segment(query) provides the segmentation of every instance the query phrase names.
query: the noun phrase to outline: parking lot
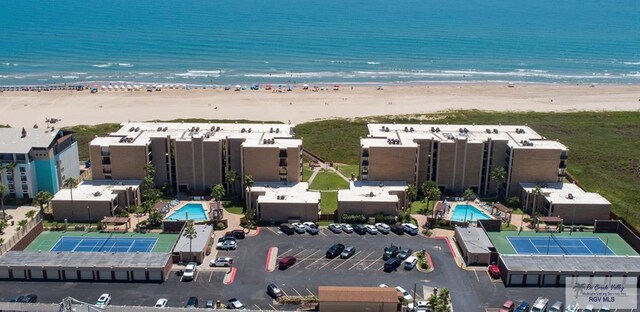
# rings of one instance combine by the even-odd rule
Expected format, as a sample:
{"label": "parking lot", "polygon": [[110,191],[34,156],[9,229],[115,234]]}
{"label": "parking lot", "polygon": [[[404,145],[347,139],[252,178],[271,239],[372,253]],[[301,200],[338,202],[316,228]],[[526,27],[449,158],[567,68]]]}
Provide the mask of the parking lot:
{"label": "parking lot", "polygon": [[[499,306],[507,299],[532,301],[539,295],[561,300],[564,296],[564,288],[505,288],[500,281],[492,281],[485,270],[469,271],[458,268],[445,240],[416,236],[389,234],[365,235],[340,233],[336,235],[327,229],[322,229],[318,235],[301,234],[287,235],[280,233],[277,228],[262,228],[259,235],[238,241],[238,249],[234,251],[219,251],[217,256],[234,258],[233,265],[236,270],[235,280],[229,285],[222,284],[228,268],[202,268],[197,272],[193,281],[181,281],[181,276],[174,272],[164,284],[120,283],[0,282],[0,300],[6,301],[14,294],[36,293],[40,302],[58,302],[67,295],[93,304],[101,293],[111,293],[113,305],[153,305],[158,298],[168,298],[168,306],[177,307],[183,306],[189,296],[199,297],[201,307],[208,300],[238,298],[249,308],[260,310],[295,310],[294,306],[279,305],[266,295],[266,286],[273,282],[288,295],[317,295],[318,286],[326,285],[341,286],[377,286],[384,283],[390,287],[400,286],[412,293],[415,285],[417,300],[428,296],[432,288],[448,288],[453,296],[453,306],[456,311],[477,311]],[[384,262],[382,258],[384,247],[393,244],[405,248],[411,248],[414,252],[424,249],[431,255],[435,268],[433,272],[425,273],[415,269],[408,271],[399,268],[395,271],[387,273],[382,270]],[[297,258],[297,263],[285,270],[267,271],[267,255],[270,247],[278,247],[278,259],[291,254]],[[335,243],[356,247],[356,253],[350,259],[325,259],[325,251]]]}

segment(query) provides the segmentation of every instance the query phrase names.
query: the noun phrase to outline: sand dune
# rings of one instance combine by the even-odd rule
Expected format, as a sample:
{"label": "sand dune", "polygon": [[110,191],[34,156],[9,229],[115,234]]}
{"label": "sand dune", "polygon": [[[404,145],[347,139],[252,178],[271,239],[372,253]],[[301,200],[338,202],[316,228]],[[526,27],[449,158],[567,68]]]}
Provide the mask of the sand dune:
{"label": "sand dune", "polygon": [[275,93],[266,90],[252,91],[227,91],[220,89],[173,90],[168,88],[158,92],[101,91],[93,95],[89,91],[9,92],[0,93],[0,123],[16,127],[20,126],[31,127],[35,124],[43,125],[46,118],[56,117],[61,119],[57,126],[160,119],[191,118],[272,120],[297,123],[323,118],[422,113],[426,113],[452,109],[474,109],[500,111],[559,111],[590,110],[632,111],[640,110],[640,85],[600,85],[593,87],[586,85],[517,85],[512,88],[498,84],[470,85],[454,85],[387,86],[381,91],[372,86],[344,87],[339,91],[328,90],[316,92],[298,89],[291,92]]}

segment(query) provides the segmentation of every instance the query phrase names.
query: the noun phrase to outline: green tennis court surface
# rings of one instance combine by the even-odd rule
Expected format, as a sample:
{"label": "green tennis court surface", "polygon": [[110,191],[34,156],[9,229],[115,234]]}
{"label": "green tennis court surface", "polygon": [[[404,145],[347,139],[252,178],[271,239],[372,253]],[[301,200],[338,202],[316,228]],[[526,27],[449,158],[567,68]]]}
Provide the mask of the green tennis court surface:
{"label": "green tennis court surface", "polygon": [[109,239],[115,241],[119,239],[123,239],[122,241],[132,240],[132,238],[141,239],[149,238],[150,239],[157,239],[151,252],[158,252],[167,253],[171,251],[178,237],[178,234],[141,233],[111,233],[89,232],[56,231],[54,232],[44,232],[37,237],[24,251],[49,251],[64,237],[68,239],[69,237],[86,238],[98,238]]}
{"label": "green tennis court surface", "polygon": [[[569,243],[580,242],[593,242],[593,244],[587,244],[587,246],[593,245],[594,250],[601,251],[603,255],[606,249],[607,254],[623,255],[638,256],[638,253],[616,233],[569,232],[557,233],[553,233],[553,238],[550,233],[543,232],[523,231],[518,236],[518,231],[503,231],[499,232],[487,232],[487,234],[500,254],[536,253],[543,254],[576,254],[589,253],[594,254],[590,251],[580,250],[577,247],[572,249]],[[522,248],[527,242],[534,245],[538,240],[540,243],[538,247],[541,251],[534,252],[526,248]],[[521,250],[514,250],[513,242],[516,242],[515,246]],[[598,242],[600,246],[595,246],[595,242]],[[558,240],[561,242],[559,246]],[[554,247],[558,247],[556,251]],[[594,252],[597,254],[601,252]]]}

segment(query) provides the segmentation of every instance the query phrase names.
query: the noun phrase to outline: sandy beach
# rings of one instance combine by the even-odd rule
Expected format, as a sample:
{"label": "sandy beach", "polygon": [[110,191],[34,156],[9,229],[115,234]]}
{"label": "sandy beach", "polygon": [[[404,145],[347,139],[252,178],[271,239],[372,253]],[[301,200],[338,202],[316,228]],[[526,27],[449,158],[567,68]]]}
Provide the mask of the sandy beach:
{"label": "sandy beach", "polygon": [[327,90],[315,92],[298,88],[291,92],[276,93],[262,89],[257,91],[226,91],[222,89],[198,89],[186,90],[164,89],[158,92],[133,91],[101,91],[95,94],[85,91],[18,92],[12,91],[0,93],[0,123],[18,127],[31,127],[35,124],[44,125],[46,118],[59,118],[58,127],[72,125],[130,121],[166,120],[180,118],[242,119],[299,123],[326,118],[427,113],[455,109],[474,109],[496,111],[529,111],[552,112],[585,110],[634,111],[640,110],[640,85],[517,85],[511,88],[505,85],[492,84],[470,85],[454,85],[385,86],[384,90],[376,90],[375,86],[342,87],[339,91]]}

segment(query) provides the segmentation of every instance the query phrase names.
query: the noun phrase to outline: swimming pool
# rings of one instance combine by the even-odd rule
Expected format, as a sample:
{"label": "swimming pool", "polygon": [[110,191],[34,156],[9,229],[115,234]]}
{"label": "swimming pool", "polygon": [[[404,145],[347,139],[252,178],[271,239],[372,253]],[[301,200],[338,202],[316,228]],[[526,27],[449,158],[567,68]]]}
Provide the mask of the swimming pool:
{"label": "swimming pool", "polygon": [[199,203],[188,203],[176,211],[166,218],[166,220],[176,221],[179,220],[197,220],[195,221],[207,220],[206,212],[203,205]]}
{"label": "swimming pool", "polygon": [[454,207],[450,220],[454,221],[463,222],[465,221],[474,222],[477,220],[492,219],[492,218],[482,211],[472,205],[464,204],[459,204]]}

